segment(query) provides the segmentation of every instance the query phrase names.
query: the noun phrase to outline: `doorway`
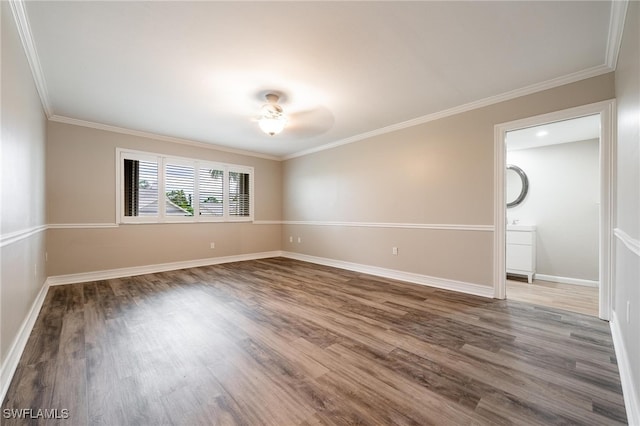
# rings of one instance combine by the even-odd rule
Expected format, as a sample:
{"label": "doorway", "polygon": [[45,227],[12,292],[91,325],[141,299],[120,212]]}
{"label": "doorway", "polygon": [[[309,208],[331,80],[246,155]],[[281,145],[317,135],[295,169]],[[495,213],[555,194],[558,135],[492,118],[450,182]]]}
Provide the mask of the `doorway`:
{"label": "doorway", "polygon": [[507,298],[598,317],[599,255],[599,203],[600,185],[599,176],[600,115],[596,114],[507,132],[506,137],[506,215],[507,219],[506,242]]}
{"label": "doorway", "polygon": [[[597,228],[590,237],[592,243],[597,245],[588,255],[582,253],[582,257],[591,257],[597,264],[595,270],[588,271],[576,279],[582,284],[597,284],[598,316],[602,319],[609,320],[611,297],[611,235],[613,166],[613,128],[612,123],[615,105],[613,100],[501,124],[495,126],[495,204],[494,265],[495,297],[502,299],[507,296],[507,272],[525,273],[532,261],[535,269],[535,242],[536,224],[532,222],[530,212],[513,204],[513,200],[507,200],[506,188],[507,180],[506,168],[508,164],[507,148],[509,144],[507,137],[511,135],[542,133],[536,139],[544,138],[542,125],[548,128],[558,127],[572,119],[595,120],[596,130],[599,141],[597,149],[596,168],[600,169],[595,178],[599,193],[594,194],[591,216],[597,216]],[[550,241],[544,256],[546,271],[554,271],[553,265],[549,265],[549,258],[554,256]],[[524,246],[514,246],[518,251],[518,261],[514,264],[514,252],[507,253],[507,231],[510,243],[525,244]],[[563,273],[561,268],[556,270],[558,275],[542,274],[543,278],[558,280],[571,273]],[[586,142],[572,147],[576,149],[595,149]],[[544,220],[546,235],[562,233],[557,230],[549,232],[549,222]],[[527,263],[526,259],[533,249],[534,258]],[[551,298],[553,292],[558,290],[546,290]],[[506,206],[508,201],[512,207],[507,211]],[[513,196],[514,189],[510,189],[509,197]],[[532,240],[534,247],[526,247]],[[566,151],[567,146],[557,151]],[[528,277],[536,277],[534,272]],[[516,195],[522,195],[516,190]]]}

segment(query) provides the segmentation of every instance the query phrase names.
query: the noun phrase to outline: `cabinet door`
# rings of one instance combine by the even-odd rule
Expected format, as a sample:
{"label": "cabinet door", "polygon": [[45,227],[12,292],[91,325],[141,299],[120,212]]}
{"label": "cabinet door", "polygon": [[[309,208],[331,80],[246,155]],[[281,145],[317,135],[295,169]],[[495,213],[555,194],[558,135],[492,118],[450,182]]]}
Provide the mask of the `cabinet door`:
{"label": "cabinet door", "polygon": [[511,231],[506,232],[506,240],[507,244],[512,244],[531,245],[535,242],[533,240],[534,232]]}
{"label": "cabinet door", "polygon": [[533,271],[532,258],[532,246],[526,245],[508,244],[506,252],[506,261],[507,269],[526,271]]}

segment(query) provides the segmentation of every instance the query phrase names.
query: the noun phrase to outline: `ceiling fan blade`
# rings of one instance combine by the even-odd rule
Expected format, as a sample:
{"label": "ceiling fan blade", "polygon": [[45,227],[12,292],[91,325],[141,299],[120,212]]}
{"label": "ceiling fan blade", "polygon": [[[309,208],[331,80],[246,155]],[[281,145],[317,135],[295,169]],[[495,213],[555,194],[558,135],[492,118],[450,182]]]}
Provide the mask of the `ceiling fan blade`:
{"label": "ceiling fan blade", "polygon": [[333,114],[326,108],[321,106],[310,110],[295,112],[288,114],[289,121],[285,129],[286,133],[300,137],[313,137],[324,133],[331,129],[335,121]]}

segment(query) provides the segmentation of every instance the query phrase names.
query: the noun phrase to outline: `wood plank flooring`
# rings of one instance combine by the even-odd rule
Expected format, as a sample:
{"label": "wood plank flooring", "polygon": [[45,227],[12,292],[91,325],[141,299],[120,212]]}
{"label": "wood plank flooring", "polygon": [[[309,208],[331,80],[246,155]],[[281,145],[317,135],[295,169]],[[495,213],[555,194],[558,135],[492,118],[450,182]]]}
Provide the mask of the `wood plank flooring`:
{"label": "wood plank flooring", "polygon": [[68,410],[69,419],[2,419],[2,424],[127,425],[376,425],[559,424],[614,425],[626,422],[618,370],[608,325],[596,318],[509,300],[490,300],[282,258],[273,258],[80,284],[51,287],[2,407],[6,409],[31,409],[34,417],[39,409]]}
{"label": "wood plank flooring", "polygon": [[534,280],[532,284],[508,279],[507,282],[507,298],[513,300],[551,307],[589,315],[597,317],[599,312],[599,289],[595,287],[550,282],[538,280]]}

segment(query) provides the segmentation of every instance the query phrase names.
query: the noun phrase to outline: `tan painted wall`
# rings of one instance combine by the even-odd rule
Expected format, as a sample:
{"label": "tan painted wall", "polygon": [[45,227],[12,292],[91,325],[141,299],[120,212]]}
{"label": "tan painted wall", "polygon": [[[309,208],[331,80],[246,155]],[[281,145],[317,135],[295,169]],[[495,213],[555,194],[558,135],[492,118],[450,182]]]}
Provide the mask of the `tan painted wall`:
{"label": "tan painted wall", "polygon": [[[286,161],[283,168],[284,196],[283,214],[286,221],[379,222],[466,225],[493,225],[494,125],[500,123],[614,98],[614,81],[611,73],[597,77],[382,135],[332,149]],[[375,266],[385,267],[488,286],[493,286],[493,234],[489,231],[450,230],[446,231],[421,231],[392,228],[382,232],[377,228],[362,228],[347,230],[343,227],[317,229],[314,225],[285,225],[283,229],[283,250]],[[399,255],[392,257],[391,248],[394,241],[398,241]],[[301,236],[303,243],[289,243],[289,235]]]}
{"label": "tan painted wall", "polygon": [[[637,242],[640,240],[640,3],[632,0],[629,4],[626,18],[621,49],[618,61],[615,85],[618,111],[617,172],[617,185],[616,226]],[[613,308],[624,340],[633,380],[636,398],[640,398],[640,322],[640,256],[629,249],[618,238],[615,243],[616,260]],[[630,303],[630,319],[626,319],[627,302]],[[636,400],[636,413],[640,416],[640,401]]]}
{"label": "tan painted wall", "polygon": [[[0,189],[0,233],[5,241],[7,236],[45,224],[45,147],[46,131],[45,118],[28,63],[23,50],[8,2],[0,2],[1,12],[1,89],[1,127],[0,150],[1,154]],[[17,336],[18,331],[45,280],[46,274],[44,258],[45,232],[40,232],[4,246],[0,248],[0,357],[3,367],[9,349]]]}
{"label": "tan painted wall", "polygon": [[[484,231],[462,231],[419,229],[377,228],[338,226],[284,225],[282,242],[283,250],[303,254],[424,275],[431,277],[474,283],[491,282],[492,274],[485,266],[493,261],[491,251],[478,251],[476,247],[483,247],[492,245],[493,233]],[[398,247],[398,256],[392,255],[392,247]],[[289,243],[289,236],[293,236],[293,243]],[[302,242],[296,243],[299,236]]]}
{"label": "tan painted wall", "polygon": [[[123,225],[117,228],[97,229],[53,229],[48,231],[47,242],[51,272],[51,276],[99,271],[193,260],[280,250],[281,225],[256,225],[249,223],[200,223],[196,224],[157,224]],[[215,249],[210,249],[210,242],[215,242]]]}
{"label": "tan painted wall", "polygon": [[[47,154],[47,188],[48,220],[49,224],[95,224],[116,222],[116,191],[115,187],[116,147],[235,164],[255,167],[255,221],[281,221],[282,195],[281,162],[249,156],[61,123],[49,122]],[[49,231],[48,251],[51,276],[217,257],[280,250],[281,224],[266,225],[239,223],[190,223],[186,224],[138,225],[122,225],[116,228],[98,229],[53,229]],[[210,242],[216,242],[216,249],[210,249]]]}

